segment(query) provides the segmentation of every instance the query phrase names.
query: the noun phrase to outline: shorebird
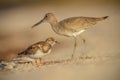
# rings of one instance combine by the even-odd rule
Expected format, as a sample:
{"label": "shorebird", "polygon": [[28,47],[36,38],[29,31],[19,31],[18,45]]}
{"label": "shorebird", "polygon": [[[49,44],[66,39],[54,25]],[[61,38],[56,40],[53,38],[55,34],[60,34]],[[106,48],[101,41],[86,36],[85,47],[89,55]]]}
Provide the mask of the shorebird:
{"label": "shorebird", "polygon": [[[28,61],[33,62],[31,63],[35,64],[39,65],[37,61],[38,60],[39,60],[41,61],[41,57],[45,56],[46,55],[50,54],[51,51],[54,44],[58,43],[54,38],[50,37],[51,38],[47,38],[45,41],[41,41],[34,44],[28,47],[27,49],[17,55],[24,57],[27,57]],[[36,60],[33,59],[38,59]],[[29,58],[29,59],[28,60],[28,58]]]}
{"label": "shorebird", "polygon": [[43,22],[47,22],[50,23],[51,26],[54,32],[60,35],[66,36],[69,37],[74,37],[75,43],[74,42],[74,47],[72,55],[72,59],[73,58],[76,48],[77,44],[76,37],[85,31],[90,28],[98,22],[106,19],[107,17],[108,19],[108,16],[100,17],[71,17],[58,22],[56,18],[53,13],[49,13],[45,14],[45,17],[40,21],[32,26],[32,28],[37,26],[38,25]]}

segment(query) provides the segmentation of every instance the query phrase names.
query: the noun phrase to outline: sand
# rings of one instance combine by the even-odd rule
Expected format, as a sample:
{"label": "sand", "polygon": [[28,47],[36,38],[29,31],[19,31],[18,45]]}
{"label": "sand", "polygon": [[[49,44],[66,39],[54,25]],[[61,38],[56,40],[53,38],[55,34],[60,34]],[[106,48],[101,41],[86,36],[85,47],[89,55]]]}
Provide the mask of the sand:
{"label": "sand", "polygon": [[[119,74],[120,68],[120,40],[119,33],[120,35],[119,29],[120,31],[119,22],[120,19],[119,14],[120,12],[117,5],[87,5],[89,6],[82,5],[78,7],[78,5],[60,6],[61,7],[49,6],[45,6],[41,5],[43,6],[23,6],[9,9],[1,12],[2,15],[0,15],[1,19],[0,22],[0,26],[2,26],[0,30],[1,35],[0,46],[1,55],[6,54],[6,55],[17,54],[17,53],[22,51],[23,50],[28,46],[38,41],[44,40],[48,37],[54,37],[58,42],[59,40],[60,44],[55,45],[50,55],[43,57],[43,59],[46,64],[44,64],[39,67],[32,66],[31,64],[17,64],[17,68],[15,68],[9,71],[0,71],[0,80],[54,80],[120,80]],[[58,35],[53,32],[49,24],[45,23],[40,25],[32,30],[30,27],[31,26],[38,21],[43,18],[44,14],[48,12],[53,12],[56,16],[58,20],[61,20],[68,17],[73,16],[94,16],[98,17],[105,16],[110,16],[107,20],[100,22],[92,28],[88,30],[79,36],[78,37],[78,44],[77,49],[75,55],[75,59],[71,60],[66,60],[69,59],[72,53],[73,45],[74,41],[73,38],[70,38]],[[86,42],[87,43],[83,44],[81,38],[85,38]]]}

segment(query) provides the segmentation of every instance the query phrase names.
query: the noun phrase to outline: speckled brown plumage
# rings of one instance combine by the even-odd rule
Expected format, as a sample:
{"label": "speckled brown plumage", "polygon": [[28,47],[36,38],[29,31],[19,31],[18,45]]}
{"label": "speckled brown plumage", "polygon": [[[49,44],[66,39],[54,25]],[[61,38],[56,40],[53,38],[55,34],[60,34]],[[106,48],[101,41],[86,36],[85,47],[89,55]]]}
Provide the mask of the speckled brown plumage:
{"label": "speckled brown plumage", "polygon": [[[27,49],[17,55],[22,55],[26,56],[35,55],[36,54],[38,50],[44,55],[45,55],[50,53],[53,46],[56,42],[54,39],[55,38],[50,38],[52,37],[48,38],[44,41],[36,42],[38,43],[33,44],[27,48]],[[33,58],[35,58],[34,56]],[[41,56],[40,55],[40,57],[41,57]]]}

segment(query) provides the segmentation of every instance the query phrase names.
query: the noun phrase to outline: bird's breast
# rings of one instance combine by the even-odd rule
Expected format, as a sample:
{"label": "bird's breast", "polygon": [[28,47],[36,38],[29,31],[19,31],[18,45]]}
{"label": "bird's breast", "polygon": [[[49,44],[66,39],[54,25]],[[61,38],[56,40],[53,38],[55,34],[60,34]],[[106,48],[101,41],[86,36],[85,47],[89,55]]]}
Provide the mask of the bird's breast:
{"label": "bird's breast", "polygon": [[77,32],[74,32],[73,35],[75,36],[79,35],[85,31],[85,29],[83,29]]}
{"label": "bird's breast", "polygon": [[59,33],[64,36],[70,37],[79,35],[85,31],[85,29],[83,29],[79,31],[76,31],[72,32],[74,31],[69,31],[65,30],[60,32]]}
{"label": "bird's breast", "polygon": [[36,54],[32,54],[28,56],[31,58],[39,58],[45,55],[46,55],[46,54],[39,50],[38,50],[34,53]]}

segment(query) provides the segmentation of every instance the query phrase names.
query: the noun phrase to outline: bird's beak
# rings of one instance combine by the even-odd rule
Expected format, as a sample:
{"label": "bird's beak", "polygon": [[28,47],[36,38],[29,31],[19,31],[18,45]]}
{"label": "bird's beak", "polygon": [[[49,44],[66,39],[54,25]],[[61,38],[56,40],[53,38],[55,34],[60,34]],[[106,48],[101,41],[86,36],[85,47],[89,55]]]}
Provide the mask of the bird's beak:
{"label": "bird's beak", "polygon": [[45,16],[43,19],[32,26],[32,28],[36,27],[37,26],[43,22],[45,21]]}
{"label": "bird's beak", "polygon": [[60,44],[60,42],[56,41],[55,42],[55,43]]}

